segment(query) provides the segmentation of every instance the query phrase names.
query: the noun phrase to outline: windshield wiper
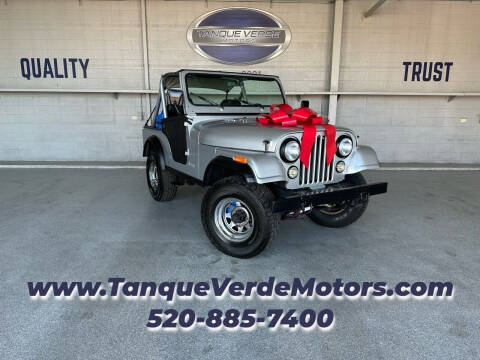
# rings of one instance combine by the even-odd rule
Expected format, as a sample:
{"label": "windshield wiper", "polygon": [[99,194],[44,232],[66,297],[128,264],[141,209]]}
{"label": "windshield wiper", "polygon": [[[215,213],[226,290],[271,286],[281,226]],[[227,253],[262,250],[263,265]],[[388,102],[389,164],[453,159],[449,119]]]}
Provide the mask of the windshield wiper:
{"label": "windshield wiper", "polygon": [[211,105],[218,106],[220,105],[211,100],[200,95],[192,93],[189,94],[195,96],[204,101],[210,104]]}

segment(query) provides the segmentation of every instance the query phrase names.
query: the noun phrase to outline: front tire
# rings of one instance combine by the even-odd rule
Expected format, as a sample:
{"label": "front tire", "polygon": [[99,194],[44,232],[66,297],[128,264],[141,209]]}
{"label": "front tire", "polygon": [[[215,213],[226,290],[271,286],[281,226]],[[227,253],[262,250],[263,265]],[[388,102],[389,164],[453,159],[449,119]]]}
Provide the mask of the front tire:
{"label": "front tire", "polygon": [[[368,205],[368,199],[362,201],[358,201],[353,204],[346,202],[338,204],[331,204],[324,206],[315,207],[308,215],[312,221],[320,225],[333,228],[346,227],[359,219],[365,211]],[[355,174],[347,175],[341,185],[347,186],[356,185],[361,185],[366,184],[366,181],[362,174],[356,172]]]}
{"label": "front tire", "polygon": [[274,196],[265,185],[249,184],[241,176],[232,176],[218,182],[206,192],[202,202],[201,213],[203,227],[212,244],[225,254],[239,258],[250,258],[262,252],[270,241],[275,237],[279,223],[280,216],[272,213],[272,204]]}
{"label": "front tire", "polygon": [[171,200],[175,197],[177,190],[177,186],[173,184],[175,177],[171,172],[166,169],[162,169],[158,153],[152,151],[147,158],[146,167],[146,174],[148,187],[151,194],[154,200],[162,202]]}

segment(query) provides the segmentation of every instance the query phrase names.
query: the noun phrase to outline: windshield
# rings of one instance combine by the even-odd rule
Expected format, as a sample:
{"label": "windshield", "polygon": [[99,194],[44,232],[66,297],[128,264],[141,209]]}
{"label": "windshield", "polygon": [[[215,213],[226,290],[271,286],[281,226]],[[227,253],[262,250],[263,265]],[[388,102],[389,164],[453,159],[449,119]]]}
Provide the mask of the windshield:
{"label": "windshield", "polygon": [[284,103],[283,95],[279,83],[275,79],[269,78],[263,78],[234,75],[196,74],[191,74],[186,75],[186,81],[188,97],[191,103],[198,106],[247,107],[261,107]]}

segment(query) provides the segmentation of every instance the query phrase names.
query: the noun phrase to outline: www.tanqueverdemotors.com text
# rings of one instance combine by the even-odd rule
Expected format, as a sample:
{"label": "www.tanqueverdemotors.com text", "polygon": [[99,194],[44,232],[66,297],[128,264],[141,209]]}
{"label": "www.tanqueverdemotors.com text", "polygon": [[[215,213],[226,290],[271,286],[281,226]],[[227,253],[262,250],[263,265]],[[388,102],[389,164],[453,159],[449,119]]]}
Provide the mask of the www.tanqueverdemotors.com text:
{"label": "www.tanqueverdemotors.com text", "polygon": [[27,282],[28,294],[33,298],[47,298],[51,296],[58,298],[84,297],[93,298],[123,297],[128,298],[159,298],[170,303],[178,299],[207,298],[212,297],[221,298],[228,296],[237,299],[257,297],[262,299],[277,298],[289,298],[306,297],[326,300],[333,297],[354,299],[361,298],[378,298],[393,297],[405,299],[410,298],[451,298],[454,294],[454,285],[450,282],[433,281],[429,282],[419,281],[401,281],[391,285],[383,281],[346,281],[339,279],[332,281],[324,281],[313,278],[304,279],[294,278],[290,281],[278,280],[274,277],[270,277],[264,281],[235,281],[231,278],[212,278],[207,281],[165,281],[161,282],[149,281],[134,281],[119,277],[110,277],[107,282],[75,281],[68,281]]}

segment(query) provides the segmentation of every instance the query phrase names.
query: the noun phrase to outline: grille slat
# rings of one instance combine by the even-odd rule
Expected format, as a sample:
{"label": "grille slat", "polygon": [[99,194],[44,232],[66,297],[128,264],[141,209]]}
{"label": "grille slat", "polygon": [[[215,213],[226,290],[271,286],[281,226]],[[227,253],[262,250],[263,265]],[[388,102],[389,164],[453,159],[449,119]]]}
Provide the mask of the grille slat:
{"label": "grille slat", "polygon": [[315,144],[317,143],[317,138],[315,138],[315,140],[313,143],[312,148],[312,152],[310,158],[310,181],[311,183],[315,181],[315,154],[316,148]]}
{"label": "grille slat", "polygon": [[326,139],[324,135],[318,135],[312,147],[310,158],[310,166],[308,169],[302,164],[300,164],[299,185],[312,185],[319,184],[333,180],[333,163],[326,167]]}
{"label": "grille slat", "polygon": [[322,181],[325,181],[326,169],[326,142],[325,140],[325,145],[322,150]]}
{"label": "grille slat", "polygon": [[314,162],[315,166],[314,173],[314,182],[317,182],[318,180],[318,175],[319,165],[318,163],[319,159],[320,147],[321,137],[317,137],[315,144],[316,150],[315,158]]}
{"label": "grille slat", "polygon": [[319,149],[318,168],[318,174],[317,181],[320,182],[322,181],[322,177],[323,165],[322,161],[323,153],[324,140],[322,136],[319,136]]}
{"label": "grille slat", "polygon": [[[313,181],[313,174],[315,174],[315,144],[314,142],[312,146],[312,150],[310,153],[310,175],[308,178],[311,184]],[[315,139],[315,141],[316,143],[317,139]]]}

